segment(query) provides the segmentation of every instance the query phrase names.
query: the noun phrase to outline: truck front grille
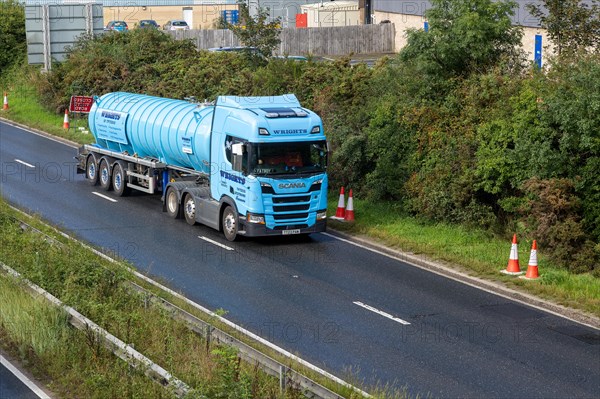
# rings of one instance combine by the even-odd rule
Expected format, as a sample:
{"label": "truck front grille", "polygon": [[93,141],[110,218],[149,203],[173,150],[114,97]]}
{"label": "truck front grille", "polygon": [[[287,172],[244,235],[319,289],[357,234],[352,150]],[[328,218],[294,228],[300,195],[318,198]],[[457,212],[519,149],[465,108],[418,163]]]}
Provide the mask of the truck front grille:
{"label": "truck front grille", "polygon": [[273,195],[272,200],[274,204],[288,203],[303,202],[309,202],[310,200],[310,195],[294,196],[283,196]]}
{"label": "truck front grille", "polygon": [[285,212],[304,211],[308,211],[311,205],[307,204],[305,205],[299,205],[279,206],[273,206],[274,212]]}
{"label": "truck front grille", "polygon": [[274,214],[274,218],[276,221],[283,220],[302,219],[307,219],[308,217],[308,213],[297,213],[295,214]]}
{"label": "truck front grille", "polygon": [[310,194],[263,194],[264,205],[266,222],[267,226],[273,229],[280,230],[290,229],[290,226],[307,226],[313,224],[315,219],[318,201],[318,195]]}

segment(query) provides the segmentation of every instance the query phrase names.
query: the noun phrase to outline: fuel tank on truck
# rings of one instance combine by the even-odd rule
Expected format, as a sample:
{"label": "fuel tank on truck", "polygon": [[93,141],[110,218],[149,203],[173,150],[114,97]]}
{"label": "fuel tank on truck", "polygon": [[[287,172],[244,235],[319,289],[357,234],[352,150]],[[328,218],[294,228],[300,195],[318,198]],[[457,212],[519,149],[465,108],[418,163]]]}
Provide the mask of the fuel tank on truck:
{"label": "fuel tank on truck", "polygon": [[142,158],[149,157],[168,164],[192,169],[209,174],[210,156],[210,133],[214,106],[205,107],[185,101],[121,92],[106,94],[96,99],[89,113],[89,126],[98,146],[110,150]]}

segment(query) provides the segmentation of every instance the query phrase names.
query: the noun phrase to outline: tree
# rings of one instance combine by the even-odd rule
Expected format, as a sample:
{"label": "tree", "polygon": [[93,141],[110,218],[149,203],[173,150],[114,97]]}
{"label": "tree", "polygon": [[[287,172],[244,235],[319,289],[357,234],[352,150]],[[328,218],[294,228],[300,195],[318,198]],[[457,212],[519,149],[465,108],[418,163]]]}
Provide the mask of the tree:
{"label": "tree", "polygon": [[554,44],[557,55],[561,56],[562,54],[571,55],[581,50],[593,48],[597,50],[600,49],[600,2],[596,0],[592,1],[591,7],[579,0],[542,0],[540,4],[528,3],[527,7],[531,14],[540,20],[541,26],[547,30],[549,36]]}
{"label": "tree", "polygon": [[270,57],[275,49],[280,43],[279,32],[280,34],[280,17],[269,22],[269,10],[264,8],[259,7],[255,17],[251,16],[248,5],[244,2],[239,1],[239,7],[241,24],[227,24],[228,29],[232,30],[235,35],[244,46],[253,47],[257,49],[260,54],[266,57]]}
{"label": "tree", "polygon": [[24,6],[15,0],[0,1],[0,72],[25,55],[26,48],[26,40],[25,19]]}
{"label": "tree", "polygon": [[509,0],[431,0],[432,6],[425,14],[430,26],[429,31],[412,29],[407,32],[408,43],[399,56],[405,61],[421,63],[423,72],[441,77],[467,76],[476,71],[483,72],[497,65],[504,59],[519,63],[520,54],[518,49],[522,35],[522,30],[512,24],[511,17],[514,13],[516,2]]}

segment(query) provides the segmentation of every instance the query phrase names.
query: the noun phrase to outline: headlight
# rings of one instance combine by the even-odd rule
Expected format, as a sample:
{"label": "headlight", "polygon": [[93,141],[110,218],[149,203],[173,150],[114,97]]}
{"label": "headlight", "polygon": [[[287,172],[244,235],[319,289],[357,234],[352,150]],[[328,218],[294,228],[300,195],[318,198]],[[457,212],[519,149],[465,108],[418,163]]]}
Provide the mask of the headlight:
{"label": "headlight", "polygon": [[259,135],[270,135],[269,131],[267,129],[263,128],[259,128]]}
{"label": "headlight", "polygon": [[316,216],[317,220],[322,220],[327,218],[327,211],[320,211],[319,213],[318,211]]}
{"label": "headlight", "polygon": [[247,213],[246,220],[250,223],[261,224],[265,224],[265,220],[264,215],[260,214],[257,214]]}
{"label": "headlight", "polygon": [[261,192],[264,194],[275,194],[273,187],[270,184],[266,183],[261,183]]}
{"label": "headlight", "polygon": [[321,132],[320,126],[314,126],[311,131],[311,134],[316,134]]}

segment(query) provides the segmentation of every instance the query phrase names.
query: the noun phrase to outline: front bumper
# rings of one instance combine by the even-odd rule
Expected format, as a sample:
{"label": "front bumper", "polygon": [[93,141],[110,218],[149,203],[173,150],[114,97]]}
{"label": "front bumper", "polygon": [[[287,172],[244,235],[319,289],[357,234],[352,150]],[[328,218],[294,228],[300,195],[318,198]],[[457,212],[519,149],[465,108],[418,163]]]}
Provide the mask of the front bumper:
{"label": "front bumper", "polygon": [[[290,235],[296,235],[316,233],[326,231],[326,226],[327,222],[326,219],[317,221],[314,225],[297,229],[293,228],[281,230],[282,229],[269,229],[266,225],[262,224],[247,223],[245,219],[240,218],[239,222],[245,232],[245,236],[249,237],[272,236],[278,236],[287,235],[283,232],[292,230],[297,231]],[[241,230],[239,234],[243,234]]]}

